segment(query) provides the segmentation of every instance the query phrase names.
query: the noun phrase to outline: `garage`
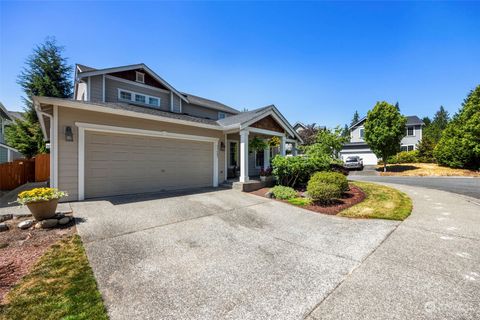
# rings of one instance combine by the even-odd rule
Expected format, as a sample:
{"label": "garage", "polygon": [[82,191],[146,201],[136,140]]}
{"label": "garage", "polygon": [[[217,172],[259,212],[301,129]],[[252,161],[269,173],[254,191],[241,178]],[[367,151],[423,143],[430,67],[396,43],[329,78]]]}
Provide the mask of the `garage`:
{"label": "garage", "polygon": [[214,143],[210,142],[152,136],[91,131],[85,131],[84,146],[85,150],[84,161],[84,176],[85,198],[89,198],[170,190],[213,186],[214,164],[213,153]]}
{"label": "garage", "polygon": [[378,161],[377,157],[371,150],[366,143],[362,142],[354,142],[352,143],[345,143],[340,153],[341,159],[344,161],[348,157],[353,156],[357,156],[363,159],[363,165],[377,165]]}

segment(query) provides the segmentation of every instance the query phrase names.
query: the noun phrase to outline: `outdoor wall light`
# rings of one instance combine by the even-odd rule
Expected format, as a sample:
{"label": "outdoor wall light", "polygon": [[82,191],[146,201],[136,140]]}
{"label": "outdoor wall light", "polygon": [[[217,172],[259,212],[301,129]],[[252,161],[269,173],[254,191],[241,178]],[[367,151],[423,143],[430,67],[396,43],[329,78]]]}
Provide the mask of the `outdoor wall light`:
{"label": "outdoor wall light", "polygon": [[69,142],[73,141],[73,134],[72,127],[68,126],[65,129],[65,140],[67,141],[71,141]]}

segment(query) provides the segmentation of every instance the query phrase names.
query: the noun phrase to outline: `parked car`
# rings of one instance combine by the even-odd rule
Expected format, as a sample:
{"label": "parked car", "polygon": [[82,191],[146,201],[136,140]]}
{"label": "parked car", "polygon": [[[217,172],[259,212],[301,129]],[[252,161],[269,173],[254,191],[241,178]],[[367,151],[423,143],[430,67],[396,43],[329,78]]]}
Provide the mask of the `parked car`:
{"label": "parked car", "polygon": [[349,156],[351,157],[347,157],[344,162],[344,167],[348,169],[356,169],[363,170],[363,159],[357,156]]}

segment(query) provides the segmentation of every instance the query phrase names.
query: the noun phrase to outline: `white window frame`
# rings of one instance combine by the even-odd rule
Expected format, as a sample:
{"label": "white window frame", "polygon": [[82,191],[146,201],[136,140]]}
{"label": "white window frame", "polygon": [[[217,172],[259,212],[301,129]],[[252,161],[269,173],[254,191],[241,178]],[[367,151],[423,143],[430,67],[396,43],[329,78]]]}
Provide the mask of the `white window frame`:
{"label": "white window frame", "polygon": [[[407,144],[409,145],[401,145],[401,149],[403,147],[407,149],[403,151],[414,151],[415,149],[415,145],[411,144]],[[408,150],[409,147],[412,147],[412,150]]]}
{"label": "white window frame", "polygon": [[[135,92],[127,90],[120,88],[118,88],[118,100],[126,102],[125,101],[150,107],[155,108],[160,108],[161,104],[161,99],[160,97],[148,95],[143,93]],[[135,100],[135,95],[140,95],[145,96],[145,103],[142,103]],[[121,92],[126,92],[131,94],[131,98],[130,100],[121,98]],[[150,98],[153,98],[158,100],[158,106],[152,105],[148,103]]]}
{"label": "white window frame", "polygon": [[[406,129],[406,136],[411,137],[415,136],[415,126],[407,126]],[[411,136],[408,132],[409,128],[413,128],[412,129],[413,132]]]}
{"label": "white window frame", "polygon": [[145,73],[140,72],[136,71],[136,82],[143,83],[145,83]]}
{"label": "white window frame", "polygon": [[[363,140],[364,138],[365,133],[365,129],[362,127],[360,128],[359,129],[359,138]],[[362,130],[363,132],[363,137],[362,134]]]}
{"label": "white window frame", "polygon": [[[220,112],[219,110],[218,114],[218,118],[219,120],[222,119],[226,118],[227,116],[225,112]],[[220,116],[223,115],[223,117]]]}
{"label": "white window frame", "polygon": [[258,169],[262,169],[260,168],[264,167],[265,157],[265,150],[261,150],[263,153],[263,160],[261,165],[259,166],[257,166],[257,154],[259,151],[260,150],[255,150],[254,155],[255,168]]}

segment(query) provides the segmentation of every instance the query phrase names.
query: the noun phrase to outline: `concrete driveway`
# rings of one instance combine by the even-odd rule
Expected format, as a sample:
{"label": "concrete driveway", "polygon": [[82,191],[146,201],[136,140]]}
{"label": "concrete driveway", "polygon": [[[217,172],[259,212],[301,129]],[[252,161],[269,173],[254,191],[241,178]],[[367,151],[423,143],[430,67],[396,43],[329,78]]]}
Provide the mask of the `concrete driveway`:
{"label": "concrete driveway", "polygon": [[396,228],[398,222],[379,220],[354,220],[317,214],[282,203],[232,190],[207,190],[189,194],[150,195],[122,197],[76,203],[72,203],[74,214],[84,222],[78,223],[78,230],[85,243],[85,248],[109,312],[111,319],[300,319],[311,315],[313,310]]}

